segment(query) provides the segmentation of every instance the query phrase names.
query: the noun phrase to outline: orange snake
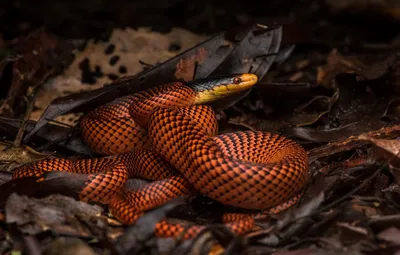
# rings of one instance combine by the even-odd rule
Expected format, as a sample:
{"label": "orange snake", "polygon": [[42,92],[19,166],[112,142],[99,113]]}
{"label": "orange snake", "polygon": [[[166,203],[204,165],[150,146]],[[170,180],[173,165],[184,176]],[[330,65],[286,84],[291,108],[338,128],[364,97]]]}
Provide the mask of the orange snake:
{"label": "orange snake", "polygon": [[[288,208],[296,203],[308,180],[308,160],[306,152],[300,145],[284,137],[263,132],[243,131],[217,135],[218,125],[215,113],[211,107],[204,104],[237,92],[248,89],[257,83],[258,77],[252,74],[237,74],[192,81],[188,83],[173,82],[117,99],[92,111],[81,120],[81,127],[84,140],[93,151],[108,157],[78,160],[59,158],[46,159],[23,166],[14,171],[13,178],[33,176],[41,177],[44,172],[57,170],[89,174],[89,180],[79,194],[79,200],[106,203],[114,215],[126,224],[132,224],[147,210],[167,202],[179,196],[198,192],[224,204],[241,208],[261,210],[265,213],[276,213]],[[225,213],[222,219],[230,230],[240,235],[249,232],[254,226],[254,214]],[[195,237],[205,226],[195,225],[186,229],[180,224],[173,224],[163,220],[156,225],[155,234],[164,237],[178,236],[185,230],[183,238]],[[134,191],[125,190],[124,186],[129,177],[140,177],[154,181]]]}

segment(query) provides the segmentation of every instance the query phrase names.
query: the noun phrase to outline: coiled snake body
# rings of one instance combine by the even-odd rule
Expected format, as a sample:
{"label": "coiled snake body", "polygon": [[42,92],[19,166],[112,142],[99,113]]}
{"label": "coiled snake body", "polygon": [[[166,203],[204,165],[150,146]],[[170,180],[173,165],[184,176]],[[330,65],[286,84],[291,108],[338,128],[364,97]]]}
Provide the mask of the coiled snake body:
{"label": "coiled snake body", "polygon": [[[89,174],[90,179],[80,193],[80,200],[99,202],[109,205],[112,213],[123,222],[129,224],[133,223],[147,210],[182,195],[198,192],[224,204],[241,208],[262,210],[266,213],[276,213],[295,204],[308,180],[308,161],[306,152],[301,146],[290,140],[281,136],[263,132],[244,131],[217,135],[219,125],[212,107],[202,104],[248,88],[257,83],[257,76],[250,74],[240,74],[193,81],[186,84],[178,82],[163,85],[132,95],[117,99],[89,113],[81,122],[82,134],[85,142],[95,151],[108,157],[73,161],[61,158],[46,159],[21,167],[14,172],[13,177],[40,176],[47,171],[66,171]],[[223,220],[232,231],[238,234],[244,234],[254,227],[254,219],[251,215],[231,213],[223,215]],[[184,229],[184,225],[167,223],[165,220],[157,224],[155,232],[159,236],[178,236]],[[124,185],[130,176],[144,178],[154,181],[134,191],[125,190]],[[184,238],[190,238],[196,235],[204,226],[195,225],[185,230]]]}

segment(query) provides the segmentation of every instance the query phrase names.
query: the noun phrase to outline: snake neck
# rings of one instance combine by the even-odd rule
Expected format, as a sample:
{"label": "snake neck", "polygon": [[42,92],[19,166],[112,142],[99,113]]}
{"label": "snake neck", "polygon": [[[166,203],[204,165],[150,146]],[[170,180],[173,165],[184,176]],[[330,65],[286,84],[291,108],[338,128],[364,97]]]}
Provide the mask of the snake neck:
{"label": "snake neck", "polygon": [[197,95],[196,91],[184,84],[179,82],[174,82],[163,85],[155,87],[151,89],[140,92],[134,95],[132,99],[133,103],[130,105],[129,110],[130,115],[135,121],[139,125],[144,128],[147,128],[148,124],[148,120],[152,112],[157,108],[173,108],[190,106],[195,104]]}
{"label": "snake neck", "polygon": [[131,116],[137,124],[144,128],[148,128],[148,120],[152,112],[157,108],[176,108],[189,106],[211,102],[238,92],[249,89],[251,87],[256,83],[258,79],[256,75],[252,74],[230,74],[232,75],[217,76],[209,78],[194,80],[186,83],[176,82],[165,84],[139,93],[134,95],[134,102],[131,106],[129,112]]}

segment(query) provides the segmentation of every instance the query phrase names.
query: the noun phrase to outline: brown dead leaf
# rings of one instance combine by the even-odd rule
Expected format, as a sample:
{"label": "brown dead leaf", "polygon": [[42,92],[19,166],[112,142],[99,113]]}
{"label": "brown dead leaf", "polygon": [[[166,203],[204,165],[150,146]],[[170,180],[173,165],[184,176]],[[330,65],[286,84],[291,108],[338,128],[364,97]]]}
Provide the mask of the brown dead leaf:
{"label": "brown dead leaf", "polygon": [[41,153],[36,151],[28,146],[22,145],[17,147],[15,146],[0,142],[0,170],[5,171],[9,171],[21,165],[46,158],[53,154]]}
{"label": "brown dead leaf", "polygon": [[400,165],[400,140],[394,139],[378,139],[371,137],[367,135],[359,135],[358,139],[367,141],[371,143],[375,146],[379,148],[379,155],[387,160],[389,160],[390,166],[390,170],[393,175],[395,178],[398,184],[400,183],[400,171],[398,168]]}
{"label": "brown dead leaf", "polygon": [[[142,63],[154,65],[173,57],[206,39],[205,36],[197,35],[186,30],[177,28],[173,28],[170,33],[164,34],[152,31],[148,28],[143,28],[135,29],[128,28],[124,29],[114,29],[114,30],[109,40],[105,42],[101,41],[90,40],[84,50],[76,53],[74,62],[59,76],[46,83],[41,91],[39,91],[37,99],[35,103],[36,110],[32,113],[30,119],[34,120],[38,120],[51,101],[58,97],[64,96],[79,92],[92,90],[103,87],[107,83],[114,81],[116,77],[134,75],[144,70],[145,66]],[[75,124],[81,114],[66,114],[55,119],[70,126]],[[188,62],[192,63],[192,67],[187,66],[180,76],[188,76],[185,72],[193,73],[193,70],[188,70],[193,67],[194,61],[202,61],[201,55],[205,52],[199,52],[198,57]],[[179,51],[170,51],[170,44],[176,44],[180,46]]]}
{"label": "brown dead leaf", "polygon": [[372,143],[378,147],[384,150],[389,153],[390,153],[390,155],[398,157],[398,155],[400,151],[400,140],[388,139],[377,139],[369,136],[365,134],[361,134],[363,135],[358,136],[358,139],[368,141]]}
{"label": "brown dead leaf", "polygon": [[342,73],[349,72],[353,73],[355,68],[352,63],[349,62],[344,59],[340,54],[337,49],[333,49],[328,56],[326,65],[322,67],[319,67],[318,70],[316,82],[321,85],[327,88],[331,88],[332,86],[332,81],[336,76],[337,74]]}
{"label": "brown dead leaf", "polygon": [[101,235],[105,228],[104,221],[99,218],[103,210],[98,205],[90,205],[86,203],[78,201],[72,198],[58,195],[52,195],[42,199],[29,198],[25,196],[20,196],[16,194],[12,194],[8,199],[5,206],[6,224],[16,223],[22,232],[33,235],[44,231],[50,230],[56,233],[84,237],[92,237],[97,235]]}
{"label": "brown dead leaf", "polygon": [[[314,162],[316,159],[327,156],[336,154],[337,153],[351,150],[360,147],[364,146],[370,142],[361,135],[360,136],[352,136],[347,139],[343,141],[333,142],[323,146],[318,147],[309,151],[308,152],[310,159],[310,163]],[[394,125],[396,126],[386,127],[376,130],[363,134],[364,136],[373,138],[378,139],[384,139],[396,137],[400,136],[400,125]],[[361,140],[359,137],[361,136]]]}
{"label": "brown dead leaf", "polygon": [[317,83],[327,88],[332,88],[332,82],[338,74],[347,73],[354,73],[358,75],[358,80],[369,80],[376,79],[384,75],[389,72],[389,68],[395,64],[396,58],[395,54],[389,56],[382,60],[377,58],[373,63],[365,63],[356,57],[352,56],[344,56],[339,53],[337,49],[333,49],[328,56],[326,65],[318,68],[317,79],[316,78]]}
{"label": "brown dead leaf", "polygon": [[199,49],[196,55],[192,55],[189,59],[181,59],[177,65],[175,76],[178,79],[182,79],[186,81],[188,81],[192,80],[195,74],[196,67],[196,63],[198,64],[202,64],[205,60],[208,54],[207,50],[203,48],[199,48]]}
{"label": "brown dead leaf", "polygon": [[[323,116],[330,112],[333,105],[337,99],[337,95],[335,92],[332,97],[322,96],[317,96],[313,98],[308,102],[300,106],[293,111],[293,114],[287,121],[289,124],[301,127],[302,126],[307,126],[312,124],[316,122]],[[313,107],[318,109],[317,111],[313,110],[308,110],[308,108],[314,109]]]}

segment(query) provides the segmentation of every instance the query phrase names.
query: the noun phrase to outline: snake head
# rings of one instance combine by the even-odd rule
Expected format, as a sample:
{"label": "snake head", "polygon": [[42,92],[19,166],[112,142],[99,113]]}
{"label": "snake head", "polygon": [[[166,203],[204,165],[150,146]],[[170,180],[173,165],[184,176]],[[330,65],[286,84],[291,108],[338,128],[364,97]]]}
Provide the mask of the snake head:
{"label": "snake head", "polygon": [[254,74],[250,74],[246,73],[244,74],[235,74],[220,76],[211,77],[207,78],[194,80],[187,83],[187,86],[194,90],[196,94],[196,98],[195,103],[198,104],[214,101],[220,98],[222,98],[238,92],[246,90],[250,88],[257,83],[258,77]]}

